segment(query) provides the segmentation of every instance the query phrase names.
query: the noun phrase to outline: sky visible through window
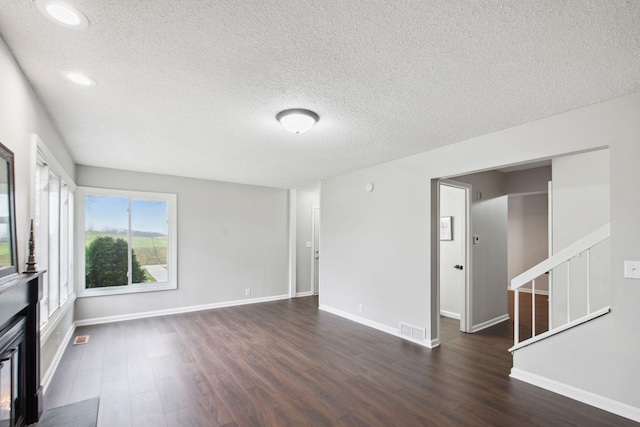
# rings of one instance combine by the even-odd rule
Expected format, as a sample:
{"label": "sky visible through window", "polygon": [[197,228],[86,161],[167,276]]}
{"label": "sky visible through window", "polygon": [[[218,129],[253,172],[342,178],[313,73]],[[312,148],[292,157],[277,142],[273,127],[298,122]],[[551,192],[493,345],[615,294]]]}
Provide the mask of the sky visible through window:
{"label": "sky visible through window", "polygon": [[[86,196],[85,205],[86,210],[85,229],[95,231],[126,231],[128,227],[128,198],[101,196]],[[138,200],[131,200],[132,215],[131,220],[131,227],[132,231],[156,233],[164,235],[168,235],[168,204],[164,201]]]}

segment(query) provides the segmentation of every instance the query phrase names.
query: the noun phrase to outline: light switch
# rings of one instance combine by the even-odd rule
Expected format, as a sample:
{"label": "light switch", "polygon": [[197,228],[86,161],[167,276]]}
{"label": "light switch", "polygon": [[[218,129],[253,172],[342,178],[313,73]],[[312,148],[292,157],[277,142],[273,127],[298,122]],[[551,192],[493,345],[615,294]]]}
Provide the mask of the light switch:
{"label": "light switch", "polygon": [[311,248],[312,244],[312,242],[310,241],[306,241],[306,248]]}
{"label": "light switch", "polygon": [[477,235],[473,235],[473,246],[478,246],[480,241],[480,237]]}
{"label": "light switch", "polygon": [[624,278],[640,279],[640,261],[625,261],[624,264]]}

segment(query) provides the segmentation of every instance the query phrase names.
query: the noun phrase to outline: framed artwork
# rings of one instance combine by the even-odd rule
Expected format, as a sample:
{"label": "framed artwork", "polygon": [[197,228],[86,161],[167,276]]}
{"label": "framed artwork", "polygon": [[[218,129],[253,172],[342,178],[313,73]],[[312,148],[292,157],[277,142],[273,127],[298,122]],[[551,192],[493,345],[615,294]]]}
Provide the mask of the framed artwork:
{"label": "framed artwork", "polygon": [[454,217],[448,216],[444,217],[440,217],[440,240],[453,240],[452,229],[452,218]]}

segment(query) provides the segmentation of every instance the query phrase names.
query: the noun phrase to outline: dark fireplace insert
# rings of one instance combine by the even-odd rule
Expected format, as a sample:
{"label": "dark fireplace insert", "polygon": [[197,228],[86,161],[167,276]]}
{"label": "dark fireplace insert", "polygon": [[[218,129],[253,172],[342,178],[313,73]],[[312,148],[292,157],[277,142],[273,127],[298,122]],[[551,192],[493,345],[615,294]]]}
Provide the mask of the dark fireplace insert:
{"label": "dark fireplace insert", "polygon": [[42,410],[42,390],[40,384],[40,344],[39,321],[39,302],[42,292],[41,273],[19,275],[0,284],[0,427],[23,427],[38,421]]}

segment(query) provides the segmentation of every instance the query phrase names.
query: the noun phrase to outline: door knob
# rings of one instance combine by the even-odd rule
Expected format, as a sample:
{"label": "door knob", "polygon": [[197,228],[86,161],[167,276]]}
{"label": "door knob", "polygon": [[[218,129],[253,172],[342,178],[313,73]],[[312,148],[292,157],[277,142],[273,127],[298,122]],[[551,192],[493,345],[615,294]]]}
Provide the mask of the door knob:
{"label": "door knob", "polygon": [[463,270],[463,266],[461,265],[455,265],[454,268],[459,270]]}

